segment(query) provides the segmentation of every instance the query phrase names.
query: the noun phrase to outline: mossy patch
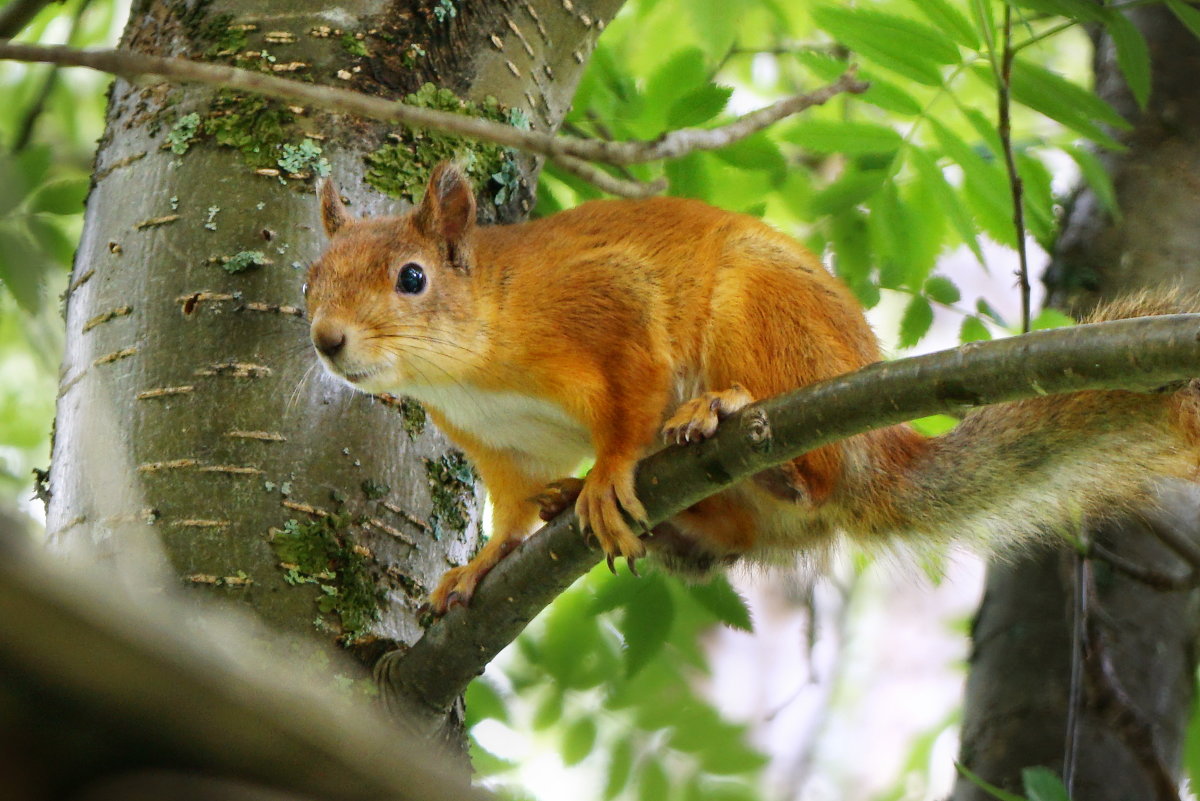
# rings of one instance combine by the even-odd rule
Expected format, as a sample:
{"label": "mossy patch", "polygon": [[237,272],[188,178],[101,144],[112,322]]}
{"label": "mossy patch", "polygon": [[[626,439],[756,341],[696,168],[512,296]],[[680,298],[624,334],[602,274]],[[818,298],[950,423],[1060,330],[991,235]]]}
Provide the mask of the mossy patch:
{"label": "mossy patch", "polygon": [[411,440],[423,433],[426,423],[426,412],[419,402],[415,401],[410,398],[405,397],[400,400],[399,410],[402,420],[402,427]]}
{"label": "mossy patch", "polygon": [[360,485],[364,495],[369,500],[378,500],[385,497],[391,490],[388,485],[374,479],[366,479]]}
{"label": "mossy patch", "polygon": [[463,454],[458,451],[450,451],[439,459],[425,459],[425,466],[433,507],[429,522],[435,539],[441,540],[443,534],[454,535],[463,533],[469,524],[469,504],[473,496],[473,491],[476,475]]}
{"label": "mossy patch", "polygon": [[214,139],[218,145],[238,149],[250,166],[257,168],[274,166],[279,157],[283,145],[293,138],[296,116],[283,103],[256,95],[242,94],[229,90],[221,90],[215,97],[203,124],[203,132]]}
{"label": "mossy patch", "polygon": [[315,622],[319,626],[329,626],[328,615],[335,615],[339,621],[342,638],[349,643],[366,636],[371,625],[379,619],[385,595],[371,576],[369,553],[351,543],[347,537],[348,520],[339,514],[307,521],[289,519],[281,529],[273,530],[271,544],[285,572],[285,580],[292,585],[315,584],[320,592],[317,602],[319,614]]}
{"label": "mossy patch", "polygon": [[352,56],[361,57],[367,57],[370,53],[364,41],[353,34],[345,32],[341,38],[341,43],[344,50]]}
{"label": "mossy patch", "polygon": [[225,271],[231,274],[240,273],[267,263],[267,256],[261,251],[241,251],[223,259],[222,266]]}
{"label": "mossy patch", "polygon": [[314,175],[320,177],[328,176],[331,170],[329,162],[322,154],[322,149],[318,143],[310,138],[305,138],[298,146],[287,142],[281,146],[281,154],[277,161],[278,166],[288,173],[294,175]]}
{"label": "mossy patch", "polygon": [[[439,162],[455,160],[463,167],[477,191],[492,194],[499,188],[496,204],[502,203],[519,180],[519,172],[510,149],[493,143],[478,142],[443,132],[406,129],[390,135],[391,141],[365,157],[367,183],[381,192],[413,202],[419,201],[431,171]],[[513,124],[528,119],[523,115],[515,115],[490,96],[480,103],[462,99],[449,90],[427,83],[416,92],[405,96],[405,102],[412,105]]]}

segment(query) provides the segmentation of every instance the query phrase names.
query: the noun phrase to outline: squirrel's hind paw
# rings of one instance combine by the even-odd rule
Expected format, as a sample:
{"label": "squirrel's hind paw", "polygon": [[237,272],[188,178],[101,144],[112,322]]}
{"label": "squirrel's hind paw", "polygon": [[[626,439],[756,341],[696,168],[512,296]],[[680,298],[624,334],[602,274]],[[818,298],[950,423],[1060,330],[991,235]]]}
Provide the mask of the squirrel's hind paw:
{"label": "squirrel's hind paw", "polygon": [[612,564],[614,558],[623,557],[632,565],[636,559],[645,555],[645,545],[626,520],[626,513],[643,532],[649,529],[644,508],[636,496],[633,484],[633,464],[613,475],[593,470],[585,480],[576,502],[576,511],[583,534],[594,536]]}

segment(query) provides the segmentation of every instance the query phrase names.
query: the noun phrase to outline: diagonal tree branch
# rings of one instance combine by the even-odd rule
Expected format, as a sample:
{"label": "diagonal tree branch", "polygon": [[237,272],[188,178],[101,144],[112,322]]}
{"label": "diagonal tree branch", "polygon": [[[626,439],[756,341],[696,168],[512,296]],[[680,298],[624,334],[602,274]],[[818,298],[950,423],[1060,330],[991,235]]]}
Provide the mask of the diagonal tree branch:
{"label": "diagonal tree branch", "polygon": [[615,142],[559,136],[550,133],[527,131],[497,122],[385,100],[342,89],[299,82],[264,73],[223,65],[152,56],[123,50],[91,50],[0,42],[0,59],[40,62],[85,67],[114,74],[133,80],[155,77],[185,82],[196,82],[243,90],[332,111],[405,124],[411,127],[439,130],[504,145],[546,157],[568,171],[600,185],[606,191],[632,197],[649,196],[665,189],[664,180],[646,183],[621,179],[602,172],[588,162],[623,165],[678,157],[697,150],[710,150],[733,144],[790,115],[825,102],[839,94],[865,92],[867,84],[855,78],[852,69],[832,83],[811,93],[790,97],[715,129],[679,129],[652,141]]}
{"label": "diagonal tree branch", "polygon": [[[1038,396],[1085,390],[1114,389],[1150,392],[1195,376],[1200,359],[1200,313],[1115,321],[1033,333],[998,341],[975,343],[929,355],[882,363],[754,404],[726,421],[713,439],[684,448],[670,447],[648,457],[638,466],[637,487],[652,526],[733,483],[827,443],[922,416]],[[434,729],[444,710],[541,609],[600,559],[601,552],[586,545],[575,529],[575,514],[565,512],[508,555],[481,583],[469,608],[455,608],[428,628],[423,638],[407,650],[385,655],[375,671],[390,711]]]}

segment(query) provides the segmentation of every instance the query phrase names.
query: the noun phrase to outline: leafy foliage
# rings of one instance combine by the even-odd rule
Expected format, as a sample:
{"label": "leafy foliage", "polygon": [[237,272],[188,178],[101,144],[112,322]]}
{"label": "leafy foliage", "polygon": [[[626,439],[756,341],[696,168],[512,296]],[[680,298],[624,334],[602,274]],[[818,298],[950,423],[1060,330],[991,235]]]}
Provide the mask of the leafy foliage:
{"label": "leafy foliage", "polygon": [[468,722],[480,736],[476,746],[489,756],[475,764],[495,784],[520,786],[520,764],[487,750],[531,730],[555,749],[563,766],[606,770],[607,777],[598,795],[603,798],[657,799],[673,797],[671,787],[689,787],[687,797],[761,797],[760,772],[766,758],[746,742],[746,729],[723,719],[694,689],[694,682],[708,670],[697,635],[720,619],[742,628],[750,628],[749,610],[724,578],[689,588],[654,571],[638,580],[626,572],[613,576],[601,565],[556,601],[500,659],[506,663],[502,675],[492,670],[467,693]]}
{"label": "leafy foliage", "polygon": [[[630,0],[603,35],[580,84],[566,128],[581,135],[652,139],[671,127],[713,127],[750,108],[831,80],[853,63],[872,87],[861,96],[844,97],[720,150],[627,169],[634,178],[669,177],[673,192],[758,216],[802,238],[827,259],[867,307],[893,306],[881,334],[904,348],[919,344],[946,311],[957,315],[961,341],[992,338],[1014,323],[969,290],[970,270],[996,261],[1026,233],[1044,250],[1053,246],[1063,201],[1053,177],[1064,163],[1072,163],[1110,213],[1119,214],[1114,189],[1096,151],[1116,147],[1127,124],[1086,86],[1084,22],[1107,29],[1135,99],[1144,106],[1151,88],[1148,53],[1138,31],[1113,7],[1077,0],[1006,0],[1015,15],[1012,85],[1015,156],[1024,186],[1025,232],[1016,233],[996,118],[1000,0],[873,0],[857,3],[786,3],[775,0]],[[726,581],[689,586],[652,574],[640,580],[595,571],[557,601],[467,695],[475,766],[491,782],[512,791],[522,766],[485,734],[489,728],[553,751],[562,768],[601,777],[591,795],[612,799],[762,799],[764,756],[748,743],[746,727],[726,721],[698,691],[708,668],[700,634],[718,624],[749,630],[748,608]],[[0,82],[7,101],[0,110],[0,485],[9,504],[28,491],[28,468],[45,460],[62,324],[45,300],[63,289],[78,230],[94,141],[101,133],[104,79],[97,75],[52,76],[44,69],[0,63]],[[327,166],[316,142],[294,137],[292,114],[281,104],[226,92],[203,114],[189,113],[170,121],[164,142],[177,154],[205,135],[243,152],[254,165],[322,175]],[[355,552],[334,529],[295,522],[276,541],[299,580],[317,585],[322,611],[339,613],[348,632],[365,627],[376,599],[366,580],[341,586],[329,576],[356,575]],[[402,132],[374,154],[368,180],[382,191],[415,199],[427,176],[400,173],[396,149],[421,153],[428,167],[445,157],[466,158],[474,179],[502,203],[516,188],[512,158],[501,150],[427,133]],[[73,45],[100,46],[116,40],[115,3],[70,1],[47,6],[22,36],[36,42],[67,23]],[[434,531],[465,526],[461,504],[474,479],[464,461],[454,458],[428,462],[426,477],[435,498]],[[528,115],[490,103],[473,105],[431,85],[414,94],[413,102],[529,127]],[[535,212],[544,215],[600,194],[574,176],[549,170]],[[215,17],[208,56],[220,59],[245,47],[245,33]],[[1052,776],[1031,770],[1023,792],[1030,801],[1063,801],[1065,794]],[[1181,0],[1166,0],[1171,12],[1200,36],[1200,11]],[[1192,776],[1200,774],[1200,725],[1195,722],[1186,753]],[[439,0],[432,7],[440,24],[453,25],[458,9],[454,0]],[[420,407],[400,405],[411,432],[424,422]],[[1036,329],[1070,322],[1045,313],[1031,323]],[[258,259],[249,251],[225,269],[251,267]],[[365,45],[351,38],[342,45],[365,58]],[[938,419],[926,425],[940,431],[953,421]],[[927,761],[931,743],[912,748]],[[364,481],[367,498],[382,490]]]}

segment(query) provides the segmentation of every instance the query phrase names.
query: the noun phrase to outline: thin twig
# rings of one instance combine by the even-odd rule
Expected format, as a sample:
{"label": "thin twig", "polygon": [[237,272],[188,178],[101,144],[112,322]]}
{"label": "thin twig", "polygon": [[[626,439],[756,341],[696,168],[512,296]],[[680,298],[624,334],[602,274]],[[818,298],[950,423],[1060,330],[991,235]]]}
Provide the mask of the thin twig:
{"label": "thin twig", "polygon": [[[35,98],[26,111],[22,118],[13,141],[12,150],[19,153],[29,145],[37,121],[44,111],[47,102],[57,82],[60,66],[55,64],[47,73]],[[83,16],[92,0],[81,0],[73,13],[66,44],[69,46],[74,44],[78,36]]]}
{"label": "thin twig", "polygon": [[1002,53],[998,85],[998,130],[1011,189],[1015,240],[1019,261],[1017,275],[1021,298],[1022,320],[1022,332],[1029,332],[1031,319],[1029,270],[1027,249],[1025,242],[1025,226],[1022,194],[1022,183],[1016,164],[1011,135],[1011,74],[1014,56],[1011,38],[1012,28],[1012,7],[1005,4],[1002,37]]}
{"label": "thin twig", "polygon": [[[43,62],[85,67],[119,75],[132,80],[152,77],[221,86],[342,113],[399,123],[416,128],[439,130],[540,154],[573,174],[581,175],[580,160],[615,165],[640,163],[681,156],[694,151],[715,149],[733,144],[790,115],[825,102],[839,94],[864,92],[868,85],[854,77],[852,68],[836,81],[809,94],[793,96],[739,118],[720,128],[675,130],[653,141],[606,142],[593,139],[578,139],[525,130],[489,120],[404,104],[337,88],[305,83],[240,68],[117,50],[79,50],[66,47],[0,43],[0,59]],[[653,193],[660,184],[632,183],[604,173],[605,190],[634,197]],[[598,177],[594,171],[582,170],[584,174]]]}
{"label": "thin twig", "polygon": [[621,179],[606,172],[591,163],[569,156],[561,156],[551,160],[558,168],[596,186],[600,189],[611,194],[634,198],[649,197],[660,193],[667,188],[668,182],[664,177],[648,183]]}
{"label": "thin twig", "polygon": [[625,165],[680,157],[693,152],[719,149],[748,137],[787,117],[817,105],[821,105],[838,95],[846,93],[858,94],[867,90],[870,84],[857,79],[853,65],[835,81],[810,93],[791,96],[764,108],[749,113],[726,125],[711,129],[687,128],[670,132],[653,141],[608,142],[596,139],[575,140],[560,138],[556,143],[561,152],[583,159],[615,165]]}

